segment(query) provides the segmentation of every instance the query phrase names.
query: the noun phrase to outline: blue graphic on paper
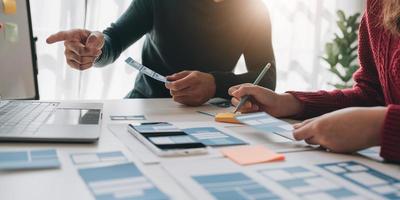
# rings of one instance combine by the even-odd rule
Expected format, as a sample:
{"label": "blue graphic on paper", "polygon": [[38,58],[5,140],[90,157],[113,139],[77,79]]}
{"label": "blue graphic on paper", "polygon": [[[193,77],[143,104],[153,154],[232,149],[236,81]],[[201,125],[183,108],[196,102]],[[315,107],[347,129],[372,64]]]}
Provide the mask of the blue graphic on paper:
{"label": "blue graphic on paper", "polygon": [[283,121],[271,116],[264,112],[260,112],[258,113],[239,115],[235,117],[235,118],[242,123],[264,132],[273,133],[280,135],[288,139],[294,140],[293,133],[292,135],[293,129],[292,125],[284,121]]}
{"label": "blue graphic on paper", "polygon": [[271,169],[259,170],[259,172],[265,177],[277,183],[283,187],[287,189],[301,198],[308,199],[351,199],[356,197],[360,197],[359,195],[339,184],[323,176],[304,167],[297,166],[295,167],[287,167],[283,168]]}
{"label": "blue graphic on paper", "polygon": [[133,200],[139,199],[144,200],[164,200],[169,198],[162,192],[150,181],[145,177],[133,163],[128,163],[103,167],[80,169],[79,173],[82,178],[90,190],[97,200],[112,200],[116,199]]}
{"label": "blue graphic on paper", "polygon": [[10,151],[0,152],[0,170],[11,170],[32,169],[37,169],[60,168],[60,162],[59,162],[56,150],[52,149],[48,150],[40,150],[18,151]]}
{"label": "blue graphic on paper", "polygon": [[400,180],[396,178],[389,176],[367,166],[353,161],[348,162],[342,162],[323,164],[317,165],[327,171],[351,182],[368,190],[385,198],[390,199],[400,199]]}
{"label": "blue graphic on paper", "polygon": [[191,177],[197,182],[212,195],[219,200],[239,200],[262,199],[281,199],[273,193],[268,189],[261,185],[242,173],[228,173],[224,174],[220,174],[199,176]]}
{"label": "blue graphic on paper", "polygon": [[200,142],[207,146],[220,146],[239,145],[243,145],[247,143],[235,137],[228,135],[221,131],[215,128],[211,127],[202,127],[200,128],[195,128],[183,129],[184,132],[192,136],[198,140]]}

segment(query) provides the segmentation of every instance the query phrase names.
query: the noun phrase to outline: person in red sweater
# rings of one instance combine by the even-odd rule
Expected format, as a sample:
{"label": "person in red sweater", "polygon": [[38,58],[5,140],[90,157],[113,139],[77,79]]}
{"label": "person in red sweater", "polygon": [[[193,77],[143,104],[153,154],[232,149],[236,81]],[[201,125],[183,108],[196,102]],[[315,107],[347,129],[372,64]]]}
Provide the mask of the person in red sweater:
{"label": "person in red sweater", "polygon": [[298,119],[309,119],[299,124],[295,124],[294,137],[298,140],[304,140],[308,143],[319,145],[331,151],[341,153],[348,153],[374,146],[381,146],[381,156],[389,161],[400,162],[400,0],[367,0],[367,8],[360,25],[359,46],[359,56],[360,68],[353,77],[356,83],[352,89],[312,92],[287,92],[283,94],[278,94],[265,88],[247,84],[235,86],[229,89],[229,93],[232,97],[232,102],[235,106],[244,95],[251,95],[251,100],[246,103],[241,112],[253,112],[264,111],[276,117],[290,117]]}

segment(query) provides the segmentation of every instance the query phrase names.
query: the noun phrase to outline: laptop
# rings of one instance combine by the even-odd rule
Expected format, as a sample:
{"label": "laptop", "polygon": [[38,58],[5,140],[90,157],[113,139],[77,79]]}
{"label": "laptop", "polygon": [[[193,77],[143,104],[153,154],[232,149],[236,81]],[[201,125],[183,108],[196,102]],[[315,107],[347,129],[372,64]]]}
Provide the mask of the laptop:
{"label": "laptop", "polygon": [[16,101],[0,100],[0,141],[4,142],[8,141],[12,142],[16,141],[21,142],[75,142],[94,142],[98,140],[100,135],[101,128],[103,103],[84,103],[62,102],[23,101],[18,100]]}

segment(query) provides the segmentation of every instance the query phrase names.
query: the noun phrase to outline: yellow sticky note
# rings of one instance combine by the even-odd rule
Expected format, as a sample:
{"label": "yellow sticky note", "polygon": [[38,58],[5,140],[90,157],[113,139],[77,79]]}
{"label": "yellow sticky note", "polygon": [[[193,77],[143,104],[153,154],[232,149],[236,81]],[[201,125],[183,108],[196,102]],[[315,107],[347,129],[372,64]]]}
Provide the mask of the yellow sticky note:
{"label": "yellow sticky note", "polygon": [[4,24],[5,36],[5,40],[9,42],[15,43],[16,42],[19,40],[18,25],[13,23],[6,23]]}
{"label": "yellow sticky note", "polygon": [[224,156],[241,165],[248,165],[268,162],[275,161],[280,161],[285,160],[285,156],[282,154],[278,154],[270,150],[263,146],[258,145],[256,146],[244,146],[229,148],[222,149],[221,152]]}
{"label": "yellow sticky note", "polygon": [[220,113],[215,116],[215,121],[220,122],[227,123],[231,123],[240,124],[240,122],[235,119],[235,116],[237,116],[233,113]]}
{"label": "yellow sticky note", "polygon": [[17,7],[16,0],[2,0],[3,4],[3,6],[4,10],[3,8],[5,14],[15,14],[16,12]]}

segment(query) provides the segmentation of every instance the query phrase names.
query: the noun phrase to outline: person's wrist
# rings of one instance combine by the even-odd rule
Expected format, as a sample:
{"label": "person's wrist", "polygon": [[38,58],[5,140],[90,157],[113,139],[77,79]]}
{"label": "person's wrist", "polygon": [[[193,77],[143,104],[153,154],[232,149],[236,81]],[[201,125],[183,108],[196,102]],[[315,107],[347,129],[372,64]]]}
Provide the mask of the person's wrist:
{"label": "person's wrist", "polygon": [[210,82],[209,92],[210,96],[209,94],[210,99],[215,97],[216,96],[217,88],[216,80],[213,74],[211,74],[207,73],[208,79],[209,83]]}
{"label": "person's wrist", "polygon": [[288,93],[284,93],[282,94],[278,94],[278,99],[277,101],[279,105],[278,105],[280,112],[279,117],[288,117],[295,116],[302,112],[303,108],[303,106],[301,102],[293,95]]}
{"label": "person's wrist", "polygon": [[370,123],[372,131],[372,135],[370,138],[370,146],[377,146],[381,144],[381,134],[383,130],[384,123],[388,110],[388,108],[386,107],[377,107],[373,108],[369,108],[369,113],[371,113],[371,118],[369,119],[372,119]]}

